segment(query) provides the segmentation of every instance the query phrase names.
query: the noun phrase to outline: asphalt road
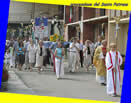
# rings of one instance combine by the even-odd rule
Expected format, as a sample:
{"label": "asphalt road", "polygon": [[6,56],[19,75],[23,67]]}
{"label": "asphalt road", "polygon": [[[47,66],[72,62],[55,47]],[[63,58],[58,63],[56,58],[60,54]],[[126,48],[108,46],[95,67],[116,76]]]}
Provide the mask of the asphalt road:
{"label": "asphalt road", "polygon": [[[57,81],[56,76],[51,67],[50,67],[46,69],[40,74],[38,74],[35,68],[33,72],[25,71],[19,71],[15,70],[15,75],[16,73],[17,79],[15,76],[15,79],[9,82],[9,91],[7,92],[14,93],[18,93],[29,94],[45,96],[50,96],[61,97],[72,98],[87,99],[91,100],[110,101],[120,102],[120,97],[113,97],[107,96],[106,91],[106,87],[104,86],[102,86],[96,82],[95,78],[95,71],[91,70],[90,72],[86,72],[83,68],[79,70],[75,73],[69,73],[67,68],[65,68],[65,75],[62,79],[58,80]],[[16,80],[17,82],[13,84],[11,84],[11,83]],[[22,82],[23,84],[25,86],[22,86]],[[13,76],[12,78],[14,78]],[[20,89],[19,87],[20,85]],[[17,83],[18,82],[20,83]]]}

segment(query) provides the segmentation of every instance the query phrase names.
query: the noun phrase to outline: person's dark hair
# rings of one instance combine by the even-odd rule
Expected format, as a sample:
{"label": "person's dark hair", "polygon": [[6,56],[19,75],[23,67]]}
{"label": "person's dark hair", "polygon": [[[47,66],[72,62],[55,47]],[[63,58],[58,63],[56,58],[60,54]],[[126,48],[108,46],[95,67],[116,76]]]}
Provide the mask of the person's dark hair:
{"label": "person's dark hair", "polygon": [[6,52],[9,51],[10,53],[10,51],[9,47],[6,51]]}
{"label": "person's dark hair", "polygon": [[11,42],[10,47],[13,47],[13,43],[12,44]]}
{"label": "person's dark hair", "polygon": [[19,43],[19,47],[23,47],[23,42],[21,40]]}
{"label": "person's dark hair", "polygon": [[[60,41],[58,44],[61,44],[61,49],[62,47],[62,43]],[[58,45],[57,46],[58,49]]]}

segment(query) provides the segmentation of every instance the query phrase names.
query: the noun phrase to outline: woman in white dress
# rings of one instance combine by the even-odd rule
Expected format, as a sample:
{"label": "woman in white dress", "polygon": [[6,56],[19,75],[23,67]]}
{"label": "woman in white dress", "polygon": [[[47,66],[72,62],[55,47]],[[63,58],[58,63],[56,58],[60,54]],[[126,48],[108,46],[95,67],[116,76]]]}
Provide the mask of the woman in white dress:
{"label": "woman in white dress", "polygon": [[29,61],[30,67],[30,71],[32,71],[32,68],[35,62],[36,50],[36,48],[34,44],[33,45],[33,41],[34,40],[30,39],[30,43],[27,50],[28,50],[29,56]]}
{"label": "woman in white dress", "polygon": [[88,39],[85,43],[85,45],[83,49],[84,57],[84,65],[86,68],[88,72],[89,66],[93,65],[92,64],[92,62],[91,58],[92,60],[91,56],[91,52],[90,41]]}
{"label": "woman in white dress", "polygon": [[43,45],[43,41],[41,40],[40,39],[39,44],[36,50],[36,67],[38,67],[38,72],[40,73],[41,70],[43,65],[43,58],[46,54],[46,50],[44,46]]}
{"label": "woman in white dress", "polygon": [[61,76],[65,75],[64,74],[64,70],[63,63],[64,49],[63,51],[61,43],[58,43],[58,45],[56,49],[54,54],[55,56],[55,62],[56,66],[55,64],[56,68],[56,74],[58,80]]}

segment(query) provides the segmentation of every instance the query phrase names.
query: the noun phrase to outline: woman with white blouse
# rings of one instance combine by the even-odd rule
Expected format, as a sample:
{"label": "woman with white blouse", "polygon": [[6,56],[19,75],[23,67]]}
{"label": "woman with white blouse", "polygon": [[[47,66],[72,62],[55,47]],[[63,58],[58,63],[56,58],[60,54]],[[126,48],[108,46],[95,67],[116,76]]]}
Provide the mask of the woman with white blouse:
{"label": "woman with white blouse", "polygon": [[91,55],[92,53],[90,45],[90,40],[87,40],[85,43],[85,45],[83,49],[84,57],[84,66],[86,67],[87,71],[89,70],[89,66],[93,65],[92,64],[92,60]]}
{"label": "woman with white blouse", "polygon": [[43,65],[43,59],[45,58],[43,58],[46,54],[46,50],[44,46],[43,45],[43,41],[41,40],[40,39],[39,44],[36,50],[36,67],[38,67],[38,73],[40,73]]}
{"label": "woman with white blouse", "polygon": [[32,68],[35,62],[36,52],[36,48],[34,44],[33,45],[33,41],[34,40],[30,39],[30,43],[27,50],[28,50],[29,56],[29,61],[30,67],[30,71],[32,71]]}

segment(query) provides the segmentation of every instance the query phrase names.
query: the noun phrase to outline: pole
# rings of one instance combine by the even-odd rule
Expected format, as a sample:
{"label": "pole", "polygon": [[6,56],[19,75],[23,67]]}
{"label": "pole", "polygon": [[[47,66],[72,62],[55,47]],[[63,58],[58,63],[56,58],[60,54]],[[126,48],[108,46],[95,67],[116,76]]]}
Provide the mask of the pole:
{"label": "pole", "polygon": [[[116,89],[117,81],[117,63],[118,59],[116,57],[115,59],[115,70],[116,68],[115,77],[115,87]],[[117,37],[118,39],[117,34],[118,36],[118,30],[116,30],[116,51],[117,53]],[[116,54],[116,55],[117,55],[118,54]],[[116,92],[116,91],[115,90],[115,92]]]}
{"label": "pole", "polygon": [[34,31],[35,23],[34,19],[31,20],[32,26],[31,31],[32,35],[32,39],[35,44],[35,40]]}
{"label": "pole", "polygon": [[[59,69],[59,75],[60,77],[61,69],[62,59],[62,55],[61,56]],[[63,48],[62,50],[62,54],[63,54]]]}
{"label": "pole", "polygon": [[62,58],[60,60],[59,72],[59,77],[61,73],[61,70]]}
{"label": "pole", "polygon": [[[117,53],[117,49],[118,47],[117,48],[118,35],[118,31],[119,27],[118,26],[120,21],[120,17],[116,17],[118,18],[115,18],[116,22],[116,42],[115,40],[116,44],[116,51]],[[118,62],[118,58],[116,58],[115,61],[115,70],[116,68],[115,77],[115,88],[116,90],[117,80],[117,68]],[[116,55],[117,55],[117,54],[116,53]]]}

